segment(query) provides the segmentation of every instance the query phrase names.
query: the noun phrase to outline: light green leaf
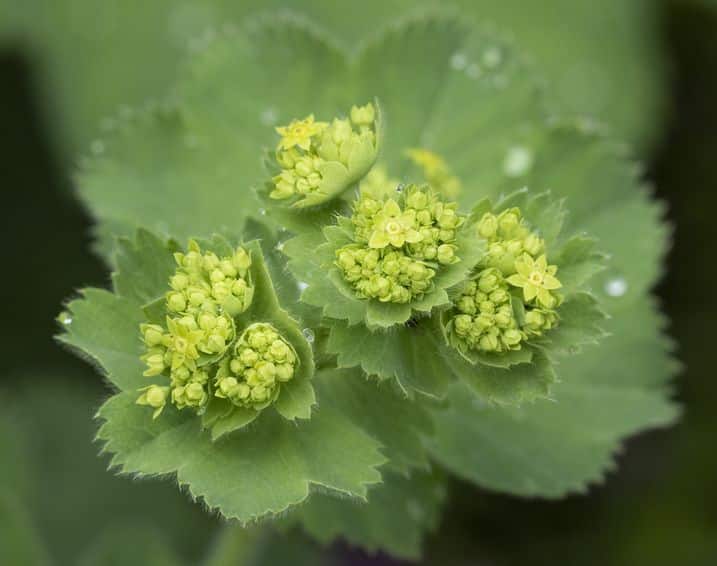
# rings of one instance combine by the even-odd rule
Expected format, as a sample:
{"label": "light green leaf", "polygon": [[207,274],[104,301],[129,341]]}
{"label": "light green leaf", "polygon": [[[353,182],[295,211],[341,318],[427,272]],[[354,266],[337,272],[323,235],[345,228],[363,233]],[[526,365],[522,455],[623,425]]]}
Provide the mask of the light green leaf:
{"label": "light green leaf", "polygon": [[433,427],[426,400],[416,399],[410,403],[390,385],[380,383],[368,378],[359,370],[322,370],[318,393],[322,404],[336,410],[381,443],[384,453],[391,459],[386,466],[397,472],[408,476],[416,468],[427,471],[429,465],[423,442],[424,438],[432,434]]}
{"label": "light green leaf", "polygon": [[664,353],[664,339],[660,334],[661,323],[647,300],[643,300],[631,306],[621,317],[611,319],[608,329],[615,335],[606,339],[600,348],[588,348],[578,355],[565,358],[559,367],[561,380],[553,389],[553,400],[543,400],[516,408],[497,407],[476,399],[464,385],[451,387],[449,408],[435,410],[436,434],[428,441],[431,452],[438,461],[460,476],[487,488],[525,496],[559,497],[567,493],[584,492],[590,484],[601,481],[607,471],[614,467],[613,457],[624,438],[645,429],[669,425],[676,417],[679,410],[665,396],[665,382],[673,370],[668,355]]}
{"label": "light green leaf", "polygon": [[370,332],[361,325],[349,326],[339,321],[332,323],[327,348],[329,352],[337,355],[337,363],[339,367],[361,367],[367,374],[376,376],[380,379],[394,379],[402,392],[412,398],[416,392],[436,399],[444,396],[452,375],[440,353],[440,344],[441,338],[434,328],[423,322],[416,325],[400,326],[383,331]]}
{"label": "light green leaf", "polygon": [[420,560],[424,536],[437,527],[441,505],[445,495],[445,489],[440,479],[435,474],[417,473],[409,478],[390,473],[385,476],[385,483],[370,490],[368,504],[318,495],[313,497],[305,504],[297,509],[288,519],[289,523],[298,522],[311,535],[325,545],[337,538],[342,538],[368,552],[373,553],[383,550],[396,557],[406,560]]}
{"label": "light green leaf", "polygon": [[577,293],[570,296],[559,309],[560,319],[558,326],[546,334],[543,341],[536,341],[543,344],[547,343],[549,353],[575,354],[579,351],[580,347],[589,344],[596,344],[607,335],[603,329],[607,317],[599,307],[595,297],[587,293]]}
{"label": "light green leaf", "polygon": [[68,312],[60,318],[67,321],[63,326],[65,332],[57,337],[60,342],[69,346],[82,357],[88,357],[92,362],[99,364],[112,384],[121,389],[135,390],[148,384],[148,380],[142,374],[145,368],[140,356],[144,353],[139,331],[139,324],[145,321],[140,304],[104,290],[90,288],[82,291],[82,298],[71,301],[67,306]]}
{"label": "light green leaf", "polygon": [[166,242],[146,230],[139,229],[133,239],[123,238],[119,239],[114,261],[117,271],[112,278],[114,288],[119,295],[142,304],[152,303],[158,300],[163,300],[168,288],[169,279],[176,269],[176,263],[173,257],[173,252],[178,251],[178,246],[172,241]]}
{"label": "light green leaf", "polygon": [[498,367],[484,363],[473,364],[462,357],[454,350],[444,346],[442,360],[448,371],[470,387],[474,395],[485,402],[501,405],[519,405],[548,397],[552,387],[556,381],[555,372],[548,357],[541,353],[534,352],[529,363],[518,363],[505,367]]}
{"label": "light green leaf", "polygon": [[368,485],[379,482],[380,475],[376,468],[386,461],[379,451],[379,444],[329,407],[323,407],[309,420],[295,424],[285,420],[274,413],[264,412],[250,428],[215,443],[201,429],[198,419],[167,409],[160,419],[153,420],[148,412],[135,404],[135,394],[121,392],[105,403],[97,414],[104,422],[97,437],[105,443],[105,450],[113,454],[111,462],[120,472],[141,477],[175,474],[180,485],[186,485],[191,497],[203,499],[208,507],[219,510],[224,516],[245,522],[282,512],[307,498],[312,487],[336,492],[345,496],[365,498]]}
{"label": "light green leaf", "polygon": [[596,274],[605,269],[605,256],[595,250],[596,241],[590,237],[578,235],[571,238],[553,255],[548,258],[550,263],[559,265],[559,277],[562,284],[561,293],[570,294],[585,284]]}

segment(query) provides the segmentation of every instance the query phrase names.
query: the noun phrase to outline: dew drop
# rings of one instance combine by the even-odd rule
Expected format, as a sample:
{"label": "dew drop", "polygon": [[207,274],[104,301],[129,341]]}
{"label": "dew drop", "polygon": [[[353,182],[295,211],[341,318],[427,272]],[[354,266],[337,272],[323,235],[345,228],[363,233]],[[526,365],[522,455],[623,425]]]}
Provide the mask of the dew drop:
{"label": "dew drop", "polygon": [[310,344],[314,342],[315,338],[315,334],[310,328],[306,328],[302,330],[302,333],[304,337]]}
{"label": "dew drop", "polygon": [[265,208],[260,208],[258,211],[260,215],[265,216],[267,212]]}
{"label": "dew drop", "polygon": [[619,297],[624,296],[628,289],[628,285],[626,280],[622,277],[615,277],[606,282],[605,286],[605,290],[606,294],[612,297]]}
{"label": "dew drop", "polygon": [[466,69],[466,75],[470,78],[474,80],[480,78],[482,74],[482,70],[478,64],[472,62]]}
{"label": "dew drop", "polygon": [[302,292],[307,289],[309,285],[306,282],[300,281],[297,284],[297,286],[300,292]]}
{"label": "dew drop", "polygon": [[71,316],[69,314],[65,313],[60,318],[62,324],[65,325],[69,325],[71,324],[73,320]]}
{"label": "dew drop", "polygon": [[486,49],[482,56],[482,61],[485,66],[490,69],[497,67],[501,63],[502,59],[502,54],[501,50],[497,47],[491,47]]}
{"label": "dew drop", "polygon": [[284,248],[284,242],[280,242],[276,244],[275,249],[280,252],[282,252]]}
{"label": "dew drop", "polygon": [[451,68],[457,71],[460,71],[466,68],[467,63],[467,59],[466,55],[460,52],[456,52],[451,56],[450,63]]}
{"label": "dew drop", "polygon": [[260,119],[261,123],[267,126],[271,126],[276,124],[278,120],[278,114],[275,108],[269,107],[261,112]]}
{"label": "dew drop", "polygon": [[508,177],[518,177],[527,173],[533,165],[533,155],[532,151],[524,146],[512,146],[508,151],[503,162],[503,168],[504,174]]}

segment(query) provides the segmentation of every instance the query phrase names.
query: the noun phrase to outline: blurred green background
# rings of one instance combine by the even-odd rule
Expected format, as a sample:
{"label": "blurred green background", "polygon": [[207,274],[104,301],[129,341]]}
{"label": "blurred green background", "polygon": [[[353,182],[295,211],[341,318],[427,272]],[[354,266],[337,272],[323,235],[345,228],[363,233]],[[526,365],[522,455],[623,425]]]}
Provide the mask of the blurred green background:
{"label": "blurred green background", "polygon": [[[80,285],[107,283],[106,268],[89,252],[91,220],[72,197],[71,176],[74,161],[110,123],[104,117],[163,93],[170,83],[189,40],[211,25],[220,26],[263,8],[288,5],[285,1],[213,2],[46,0],[0,0],[0,107],[3,232],[1,295],[6,302],[0,344],[0,447],[4,456],[0,472],[0,564],[186,564],[209,563],[208,549],[221,547],[218,521],[168,483],[121,480],[106,472],[107,459],[97,457],[92,414],[108,392],[93,370],[57,346],[51,338],[59,305]],[[457,2],[473,14],[509,30],[530,54],[556,93],[555,104],[561,111],[593,114],[610,125],[612,133],[634,144],[659,197],[667,201],[675,235],[667,273],[657,290],[679,345],[678,356],[686,367],[676,385],[686,415],[674,429],[643,435],[629,442],[606,486],[595,487],[587,497],[572,497],[557,502],[529,501],[492,494],[455,480],[440,530],[427,540],[426,564],[552,564],[709,565],[717,563],[717,457],[713,451],[717,419],[713,406],[717,388],[709,358],[717,301],[712,285],[717,196],[717,5],[713,2],[619,0],[606,2],[570,1],[531,2],[482,0]],[[373,21],[425,2],[371,0],[356,10],[351,30],[369,30]],[[306,12],[328,26],[341,26],[346,10],[342,3],[305,2]],[[328,553],[333,561],[346,564],[392,564],[387,557],[367,557],[338,543]],[[292,560],[307,552],[307,563],[316,563],[310,545],[293,540]],[[357,31],[343,35],[348,43],[359,38]],[[265,563],[286,563],[276,556],[263,558]]]}

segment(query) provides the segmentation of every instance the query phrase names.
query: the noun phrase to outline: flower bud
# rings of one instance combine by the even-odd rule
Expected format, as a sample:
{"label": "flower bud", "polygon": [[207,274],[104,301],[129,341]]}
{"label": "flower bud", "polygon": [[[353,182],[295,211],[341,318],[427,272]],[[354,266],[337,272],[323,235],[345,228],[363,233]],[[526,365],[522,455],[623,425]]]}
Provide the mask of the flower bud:
{"label": "flower bud", "polygon": [[456,258],[456,246],[449,244],[443,244],[437,248],[437,258],[440,264],[450,264],[455,262]]}
{"label": "flower bud", "polygon": [[352,106],[350,113],[351,122],[359,126],[371,126],[376,118],[375,110],[373,104],[369,103],[363,106]]}
{"label": "flower bud", "polygon": [[477,225],[477,230],[479,235],[485,239],[489,239],[494,238],[496,234],[498,229],[498,221],[495,215],[489,213],[485,213]]}
{"label": "flower bud", "polygon": [[167,306],[170,311],[175,312],[181,312],[185,310],[187,305],[186,300],[183,294],[179,292],[172,292],[167,297]]}
{"label": "flower bud", "polygon": [[143,405],[151,407],[155,409],[153,413],[153,419],[157,418],[164,409],[169,391],[169,387],[165,387],[154,385],[150,385],[150,386],[140,389],[141,394],[136,402],[139,405]]}

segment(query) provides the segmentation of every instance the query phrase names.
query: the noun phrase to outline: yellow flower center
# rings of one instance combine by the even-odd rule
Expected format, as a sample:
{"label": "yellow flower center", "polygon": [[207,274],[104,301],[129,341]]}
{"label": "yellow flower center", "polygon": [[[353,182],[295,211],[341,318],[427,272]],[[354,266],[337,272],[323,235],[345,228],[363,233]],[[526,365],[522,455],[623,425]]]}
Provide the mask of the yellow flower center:
{"label": "yellow flower center", "polygon": [[388,221],[385,227],[385,231],[389,234],[394,235],[399,234],[401,231],[401,226],[399,222],[395,221]]}
{"label": "yellow flower center", "polygon": [[174,342],[174,348],[179,352],[184,352],[186,349],[188,344],[186,340],[184,338],[180,337],[175,337]]}
{"label": "yellow flower center", "polygon": [[529,277],[529,281],[534,285],[539,286],[543,284],[544,277],[542,273],[538,271],[532,271]]}

